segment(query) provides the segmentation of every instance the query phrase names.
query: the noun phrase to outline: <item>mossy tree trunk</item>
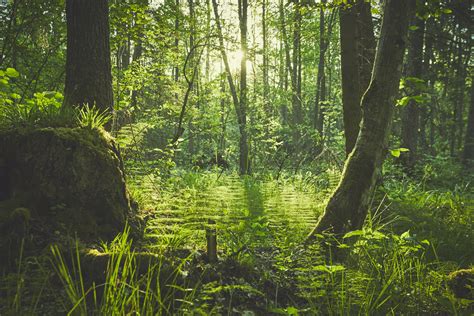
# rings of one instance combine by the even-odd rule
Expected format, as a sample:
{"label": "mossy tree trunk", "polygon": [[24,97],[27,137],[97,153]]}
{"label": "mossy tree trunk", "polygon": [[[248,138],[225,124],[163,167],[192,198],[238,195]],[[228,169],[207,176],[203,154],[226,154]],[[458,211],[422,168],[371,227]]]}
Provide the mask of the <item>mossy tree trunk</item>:
{"label": "mossy tree trunk", "polygon": [[368,212],[369,202],[377,176],[387,150],[387,143],[394,110],[395,99],[398,89],[409,21],[414,11],[415,1],[409,0],[386,0],[384,10],[381,34],[376,53],[372,77],[369,87],[362,99],[362,116],[361,129],[354,148],[347,161],[341,181],[329,201],[323,214],[315,228],[309,237],[311,238],[320,233],[329,231],[338,234],[361,228]]}
{"label": "mossy tree trunk", "polygon": [[107,0],[66,0],[67,38],[66,75],[65,90],[65,106],[81,106],[85,104],[94,105],[102,111],[113,111],[113,98],[109,33],[109,9]]}

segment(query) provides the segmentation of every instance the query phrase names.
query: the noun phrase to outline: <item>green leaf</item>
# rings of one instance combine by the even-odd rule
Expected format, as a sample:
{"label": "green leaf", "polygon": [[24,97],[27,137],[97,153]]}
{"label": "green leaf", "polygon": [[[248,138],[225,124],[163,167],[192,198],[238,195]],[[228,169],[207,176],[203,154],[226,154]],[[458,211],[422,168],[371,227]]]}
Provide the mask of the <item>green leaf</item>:
{"label": "green leaf", "polygon": [[326,267],[328,266],[322,265],[317,265],[313,267],[313,270],[318,271],[325,272],[329,273],[331,271]]}
{"label": "green leaf", "polygon": [[365,234],[366,233],[362,230],[354,230],[356,231],[352,231],[347,233],[343,236],[344,239],[347,238],[355,236],[360,236]]}
{"label": "green leaf", "polygon": [[291,306],[287,308],[286,311],[288,315],[298,315],[298,309],[294,307]]}
{"label": "green leaf", "polygon": [[15,78],[19,77],[19,72],[13,68],[7,68],[5,72],[8,77]]}
{"label": "green leaf", "polygon": [[409,230],[405,232],[400,235],[401,238],[404,239],[408,239],[412,236],[410,236],[410,232]]}
{"label": "green leaf", "polygon": [[397,158],[400,157],[400,151],[395,149],[396,150],[390,150],[390,152],[392,156]]}
{"label": "green leaf", "polygon": [[345,249],[350,248],[350,246],[346,244],[339,244],[337,247],[340,249]]}
{"label": "green leaf", "polygon": [[423,240],[419,243],[429,246],[430,244],[430,242],[429,241],[425,239],[426,240]]}
{"label": "green leaf", "polygon": [[332,273],[336,272],[343,271],[346,269],[344,266],[340,265],[332,265],[328,267],[330,272]]}
{"label": "green leaf", "polygon": [[16,93],[12,93],[10,96],[14,99],[16,100],[21,99],[21,95],[20,95]]}
{"label": "green leaf", "polygon": [[415,25],[413,25],[409,27],[409,30],[414,31],[418,29],[419,29],[419,27]]}
{"label": "green leaf", "polygon": [[403,152],[407,152],[410,150],[407,148],[397,148],[395,149],[391,149],[390,151],[391,155],[397,158],[400,157],[401,153]]}
{"label": "green leaf", "polygon": [[408,96],[406,96],[402,98],[397,101],[397,106],[403,107],[407,105],[410,99],[410,97]]}

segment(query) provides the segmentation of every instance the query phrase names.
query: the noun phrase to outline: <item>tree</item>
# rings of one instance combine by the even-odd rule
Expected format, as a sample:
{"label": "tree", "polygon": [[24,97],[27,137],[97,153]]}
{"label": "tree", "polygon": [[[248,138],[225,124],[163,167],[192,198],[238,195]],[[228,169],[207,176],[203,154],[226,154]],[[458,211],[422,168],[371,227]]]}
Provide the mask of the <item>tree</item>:
{"label": "tree", "polygon": [[316,87],[315,109],[314,122],[314,126],[318,131],[321,137],[323,135],[324,115],[323,111],[322,106],[326,99],[326,91],[325,68],[325,53],[329,45],[329,40],[325,36],[325,8],[326,0],[322,0],[321,5],[320,11],[319,30],[319,54],[318,71]]}
{"label": "tree", "polygon": [[237,89],[234,83],[227,55],[225,48],[218,8],[217,0],[212,0],[213,9],[217,28],[219,43],[219,47],[224,65],[227,79],[237,117],[240,135],[239,142],[239,171],[241,175],[249,174],[250,170],[248,137],[247,124],[247,84],[246,77],[247,47],[247,14],[248,4],[247,0],[239,0],[238,4],[239,16],[239,24],[241,32],[241,46],[242,56],[240,74],[240,101],[237,93]]}
{"label": "tree", "polygon": [[67,36],[66,76],[65,87],[65,98],[64,103],[68,106],[81,106],[85,104],[94,105],[99,109],[103,111],[111,112],[113,108],[113,97],[110,52],[109,33],[108,0],[66,0]]}
{"label": "tree", "polygon": [[340,32],[342,87],[344,130],[345,132],[345,147],[347,156],[351,152],[354,147],[359,131],[359,126],[361,118],[361,110],[360,103],[363,93],[368,89],[373,64],[375,48],[375,41],[370,7],[370,3],[360,0],[356,0],[347,7],[340,9]]}
{"label": "tree", "polygon": [[377,48],[372,77],[369,87],[361,101],[363,111],[362,116],[361,129],[354,149],[347,160],[341,181],[329,201],[322,216],[309,237],[314,238],[317,234],[328,231],[338,234],[361,228],[368,212],[369,202],[375,183],[376,178],[384,158],[394,110],[395,100],[398,89],[409,21],[414,11],[414,0],[387,0],[385,4],[380,39]]}
{"label": "tree", "polygon": [[239,118],[239,128],[241,136],[239,142],[240,153],[239,160],[239,170],[241,175],[245,175],[250,173],[249,150],[247,123],[247,109],[248,105],[247,84],[247,56],[248,52],[247,33],[248,5],[248,0],[238,0],[238,10],[240,31],[241,49],[242,54],[240,70],[240,110],[238,114]]}
{"label": "tree", "polygon": [[292,59],[291,77],[292,91],[292,100],[293,122],[293,140],[296,145],[300,140],[301,135],[300,126],[303,122],[302,95],[302,89],[301,82],[302,78],[301,51],[301,25],[302,21],[300,0],[294,0],[293,3],[294,10],[293,23],[293,36]]}
{"label": "tree", "polygon": [[[418,144],[419,117],[420,117],[418,101],[411,99],[402,111],[402,132],[401,136],[402,140],[401,146],[409,150],[402,158],[402,162],[407,171],[411,170],[415,164]],[[416,80],[422,78],[423,64],[423,52],[424,36],[425,22],[422,18],[415,17],[414,30],[410,30],[409,37],[407,60],[407,69],[406,74],[408,83],[412,86],[411,93],[417,95],[421,92],[416,87]],[[414,84],[409,82],[415,80]]]}
{"label": "tree", "polygon": [[466,166],[474,161],[474,78],[471,78],[470,99],[469,113],[465,138],[463,156],[463,161]]}
{"label": "tree", "polygon": [[264,108],[268,115],[272,114],[271,113],[271,109],[269,99],[269,63],[268,58],[269,60],[268,52],[267,19],[267,0],[263,0],[262,3],[262,45],[263,43],[262,51],[262,55],[263,63],[262,61],[263,83],[263,102]]}

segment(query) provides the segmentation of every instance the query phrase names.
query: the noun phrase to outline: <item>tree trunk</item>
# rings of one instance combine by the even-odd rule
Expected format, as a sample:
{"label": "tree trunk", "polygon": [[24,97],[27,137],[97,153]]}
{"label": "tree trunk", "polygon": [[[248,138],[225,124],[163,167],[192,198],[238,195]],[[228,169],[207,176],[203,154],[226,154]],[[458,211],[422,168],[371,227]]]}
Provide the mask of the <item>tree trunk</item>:
{"label": "tree trunk", "polygon": [[323,136],[324,114],[322,106],[326,98],[325,66],[325,53],[327,49],[328,40],[326,40],[325,33],[325,6],[326,0],[322,0],[321,5],[320,11],[319,32],[319,57],[316,90],[314,117],[314,126],[319,133],[321,137]]}
{"label": "tree trunk", "polygon": [[[279,22],[281,34],[281,45],[280,49],[283,53],[282,54],[281,63],[282,65],[280,75],[282,90],[283,88],[286,93],[288,89],[288,73],[292,74],[290,51],[288,43],[288,38],[286,30],[286,26],[284,6],[283,0],[279,0]],[[282,125],[289,125],[289,117],[288,112],[289,112],[286,100],[284,97],[280,110],[282,118]]]}
{"label": "tree trunk", "polygon": [[263,70],[263,104],[267,115],[272,116],[271,109],[268,94],[269,96],[269,86],[268,63],[268,54],[267,23],[267,0],[262,0],[262,35],[263,49],[262,53],[263,57],[263,66],[262,64]]}
{"label": "tree trunk", "polygon": [[[132,62],[137,63],[139,62],[143,53],[143,46],[142,41],[140,38],[135,41],[135,44],[132,58]],[[138,103],[138,98],[139,90],[138,90],[134,88],[132,91],[131,96],[131,107],[135,110]]]}
{"label": "tree trunk", "polygon": [[293,4],[294,8],[294,16],[292,59],[292,70],[291,74],[292,90],[292,100],[293,122],[293,140],[296,146],[299,141],[301,136],[300,129],[303,122],[302,102],[301,77],[301,44],[300,46],[301,38],[301,21],[302,19],[300,9],[300,4],[299,0],[295,0]]}
{"label": "tree trunk", "polygon": [[[423,76],[426,81],[426,85],[429,90],[433,90],[433,85],[436,80],[436,76],[432,69],[431,65],[433,58],[433,48],[434,40],[433,36],[425,32],[424,46],[423,65],[423,71],[422,69]],[[420,139],[419,144],[423,151],[430,152],[431,147],[428,139],[432,133],[428,134],[428,128],[432,131],[431,127],[433,120],[434,114],[434,104],[428,107],[423,105],[420,109],[420,131],[419,135]],[[434,18],[430,17],[425,23],[425,30],[430,30],[434,28]],[[434,96],[431,96],[431,99],[434,100]]]}
{"label": "tree trunk", "polygon": [[[410,100],[402,112],[402,130],[401,137],[402,139],[401,146],[410,150],[401,158],[403,165],[407,171],[411,171],[413,168],[416,161],[419,127],[419,107],[417,102],[413,100]],[[417,29],[409,32],[409,38],[407,59],[407,77],[422,78],[423,64],[423,55],[424,33],[425,23],[423,19],[415,18],[414,25]],[[417,95],[421,92],[411,83],[411,94]]]}
{"label": "tree trunk", "polygon": [[469,116],[468,114],[467,128],[465,136],[464,145],[463,157],[463,161],[466,166],[474,162],[474,78],[471,79],[470,97]]}
{"label": "tree trunk", "polygon": [[380,38],[375,59],[371,83],[361,102],[363,111],[362,116],[361,129],[354,149],[347,160],[341,181],[330,199],[322,216],[310,236],[312,238],[321,233],[328,231],[338,234],[361,228],[368,212],[370,198],[372,194],[377,176],[387,150],[387,141],[393,116],[395,99],[398,90],[409,20],[415,8],[415,2],[411,0],[386,0]]}
{"label": "tree trunk", "polygon": [[241,175],[245,175],[250,173],[249,156],[248,131],[247,130],[247,59],[247,20],[248,0],[238,0],[239,12],[239,20],[241,40],[241,49],[242,55],[240,71],[240,101],[239,105],[240,109],[239,122],[240,139],[239,144],[240,153],[239,160],[239,170]]}
{"label": "tree trunk", "polygon": [[361,112],[360,101],[369,84],[373,65],[375,46],[375,41],[372,21],[372,17],[370,11],[370,4],[362,0],[356,0],[357,2],[352,6],[340,10],[340,30],[341,52],[342,91],[343,107],[343,114],[345,137],[345,147],[347,156],[351,152],[354,147],[359,131],[359,126],[361,118]]}
{"label": "tree trunk", "polygon": [[65,94],[65,98],[64,102],[66,106],[81,106],[85,104],[94,105],[94,103],[99,110],[111,112],[113,108],[113,96],[110,54],[108,4],[108,0],[67,0],[66,5],[67,31],[67,48]]}
{"label": "tree trunk", "polygon": [[[174,24],[175,38],[174,44],[175,52],[177,55],[179,52],[179,36],[178,34],[180,26],[180,0],[176,0],[175,3],[175,9],[174,7],[175,13],[175,20]],[[179,66],[177,63],[174,68],[174,81],[177,82],[179,81]],[[176,95],[176,99],[178,98]]]}
{"label": "tree trunk", "polygon": [[[239,99],[232,75],[228,59],[227,53],[226,53],[218,9],[217,0],[212,0],[213,9],[217,28],[219,43],[219,47],[224,64],[228,83],[237,117],[240,132],[239,147],[239,170],[241,175],[245,175],[249,173],[250,169],[248,157],[248,140],[246,122],[246,108],[241,108],[242,104],[246,105],[246,100],[242,103]],[[246,46],[247,48],[246,39],[247,15],[247,8],[248,4],[246,0],[241,3],[242,0],[239,0],[239,14],[241,30],[244,26],[245,36],[245,44],[241,44],[245,49],[243,58],[242,63],[246,65]],[[241,88],[242,90],[242,74],[244,73],[246,78],[246,67],[244,72],[241,71]],[[244,87],[246,91],[246,80],[245,78]],[[243,23],[243,19],[245,15],[245,23]],[[243,37],[241,33],[241,40]],[[243,95],[241,91],[241,97]],[[246,99],[246,94],[244,96]],[[245,24],[245,26],[241,25]]]}

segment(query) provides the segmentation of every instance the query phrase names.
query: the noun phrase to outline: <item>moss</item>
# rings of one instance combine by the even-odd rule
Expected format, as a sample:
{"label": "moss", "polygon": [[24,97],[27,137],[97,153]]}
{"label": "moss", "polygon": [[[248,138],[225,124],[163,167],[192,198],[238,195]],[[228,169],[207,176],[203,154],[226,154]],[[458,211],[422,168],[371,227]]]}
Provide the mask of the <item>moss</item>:
{"label": "moss", "polygon": [[[8,198],[0,203],[0,226],[6,221],[12,211],[17,210],[18,215],[22,214],[39,223],[43,228],[52,232],[58,231],[62,234],[76,235],[83,240],[110,239],[122,230],[131,210],[120,159],[114,142],[110,135],[101,129],[77,128],[42,128],[34,129],[18,128],[18,129],[0,132],[0,159],[7,165]],[[18,207],[29,209],[30,217],[24,212],[19,214]]]}
{"label": "moss", "polygon": [[448,285],[450,289],[456,297],[461,298],[467,299],[474,300],[474,267],[469,269],[463,269],[455,271],[449,274],[448,279]]}

